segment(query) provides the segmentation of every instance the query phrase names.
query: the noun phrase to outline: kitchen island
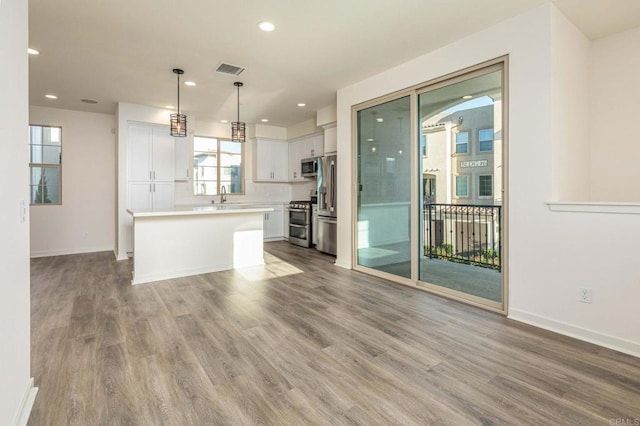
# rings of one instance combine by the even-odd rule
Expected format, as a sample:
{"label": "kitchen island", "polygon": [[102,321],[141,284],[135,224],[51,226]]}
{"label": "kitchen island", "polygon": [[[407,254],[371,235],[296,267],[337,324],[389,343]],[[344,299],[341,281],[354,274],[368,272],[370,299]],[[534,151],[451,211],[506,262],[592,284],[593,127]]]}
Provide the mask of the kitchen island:
{"label": "kitchen island", "polygon": [[138,284],[236,268],[263,265],[263,214],[274,208],[251,205],[211,205],[213,206],[195,207],[189,206],[158,210],[126,210],[133,218],[133,277],[132,284]]}

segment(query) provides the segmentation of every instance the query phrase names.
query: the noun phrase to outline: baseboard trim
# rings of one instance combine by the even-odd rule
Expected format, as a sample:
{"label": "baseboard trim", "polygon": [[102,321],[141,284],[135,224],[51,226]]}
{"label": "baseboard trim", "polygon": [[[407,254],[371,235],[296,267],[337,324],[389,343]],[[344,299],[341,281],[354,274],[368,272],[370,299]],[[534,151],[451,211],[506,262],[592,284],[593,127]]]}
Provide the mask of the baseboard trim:
{"label": "baseboard trim", "polygon": [[521,310],[510,308],[508,318],[520,322],[568,336],[624,353],[640,358],[640,344],[613,336],[597,332],[567,323]]}
{"label": "baseboard trim", "polygon": [[30,378],[25,391],[20,405],[13,421],[11,424],[13,426],[26,426],[38,391],[38,387],[34,387],[34,379]]}
{"label": "baseboard trim", "polygon": [[100,246],[96,247],[80,248],[55,250],[33,251],[31,252],[30,257],[33,258],[45,257],[66,255],[81,254],[99,252],[110,251],[114,251],[113,247]]}

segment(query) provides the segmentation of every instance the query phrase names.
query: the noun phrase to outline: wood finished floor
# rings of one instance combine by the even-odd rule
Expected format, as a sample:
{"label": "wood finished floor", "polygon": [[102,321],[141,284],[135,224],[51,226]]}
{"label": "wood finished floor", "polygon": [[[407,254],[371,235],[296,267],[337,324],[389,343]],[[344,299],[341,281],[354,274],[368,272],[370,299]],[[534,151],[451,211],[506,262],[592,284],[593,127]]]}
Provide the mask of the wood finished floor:
{"label": "wood finished floor", "polygon": [[263,268],[221,272],[131,287],[129,262],[115,262],[112,252],[44,258],[32,260],[32,373],[39,388],[29,425],[194,425],[217,424],[331,425],[450,424],[579,425],[610,424],[611,419],[632,423],[640,418],[640,359],[507,320],[501,316],[335,266],[331,257],[282,242],[266,244],[268,264]]}

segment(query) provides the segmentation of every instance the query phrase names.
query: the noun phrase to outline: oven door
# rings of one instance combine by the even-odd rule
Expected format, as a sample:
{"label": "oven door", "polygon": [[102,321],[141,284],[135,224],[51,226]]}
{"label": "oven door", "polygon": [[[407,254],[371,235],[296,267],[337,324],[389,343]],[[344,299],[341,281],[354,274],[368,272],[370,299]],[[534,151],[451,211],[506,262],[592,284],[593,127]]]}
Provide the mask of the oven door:
{"label": "oven door", "polygon": [[291,208],[289,211],[289,224],[294,225],[303,226],[307,226],[309,221],[308,217],[309,211],[305,209],[295,209]]}

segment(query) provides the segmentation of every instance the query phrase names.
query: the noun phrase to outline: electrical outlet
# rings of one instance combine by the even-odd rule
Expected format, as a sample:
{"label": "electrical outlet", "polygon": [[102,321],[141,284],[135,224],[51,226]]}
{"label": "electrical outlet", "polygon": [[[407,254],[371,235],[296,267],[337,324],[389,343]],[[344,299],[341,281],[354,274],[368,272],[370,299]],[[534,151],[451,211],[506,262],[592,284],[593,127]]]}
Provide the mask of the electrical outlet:
{"label": "electrical outlet", "polygon": [[579,302],[591,304],[593,299],[592,289],[588,288],[581,288],[579,294]]}

